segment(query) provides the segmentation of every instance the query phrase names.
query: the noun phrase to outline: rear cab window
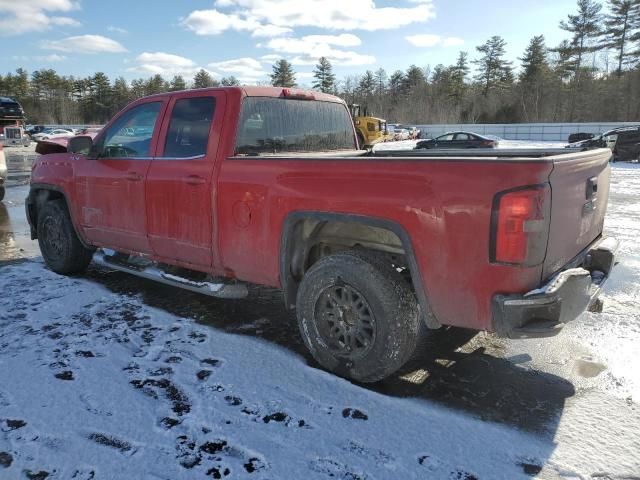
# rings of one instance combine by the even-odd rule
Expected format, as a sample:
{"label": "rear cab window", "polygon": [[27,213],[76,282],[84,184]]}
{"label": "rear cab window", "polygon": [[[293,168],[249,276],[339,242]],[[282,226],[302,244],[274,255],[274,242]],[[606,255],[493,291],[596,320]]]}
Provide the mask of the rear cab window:
{"label": "rear cab window", "polygon": [[235,151],[236,155],[284,154],[293,153],[334,152],[350,150],[358,150],[350,114],[344,104],[325,101],[316,101],[293,99],[286,99],[278,97],[246,97],[242,105]]}

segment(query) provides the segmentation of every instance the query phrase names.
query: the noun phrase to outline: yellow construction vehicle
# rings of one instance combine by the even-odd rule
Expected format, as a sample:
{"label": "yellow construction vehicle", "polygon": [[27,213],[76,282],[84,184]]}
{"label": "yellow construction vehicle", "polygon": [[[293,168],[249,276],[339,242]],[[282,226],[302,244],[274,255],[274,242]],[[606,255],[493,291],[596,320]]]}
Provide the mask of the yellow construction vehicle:
{"label": "yellow construction vehicle", "polygon": [[356,104],[351,104],[349,107],[355,126],[360,148],[367,148],[371,147],[377,143],[388,140],[388,134],[386,120],[368,115],[367,108]]}

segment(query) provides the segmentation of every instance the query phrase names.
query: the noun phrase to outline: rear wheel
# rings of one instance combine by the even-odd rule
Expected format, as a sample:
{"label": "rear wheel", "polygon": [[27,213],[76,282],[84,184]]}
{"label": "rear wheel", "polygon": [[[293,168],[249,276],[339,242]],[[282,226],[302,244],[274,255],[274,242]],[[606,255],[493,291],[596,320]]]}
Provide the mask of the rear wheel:
{"label": "rear wheel", "polygon": [[54,200],[46,203],[39,209],[37,223],[38,240],[40,249],[46,264],[53,271],[60,274],[72,274],[84,271],[91,261],[94,251],[83,246],[74,229],[65,203],[61,200]]}
{"label": "rear wheel", "polygon": [[339,375],[361,382],[375,382],[389,376],[401,367],[411,356],[415,350],[420,324],[416,299],[408,284],[384,257],[366,252],[346,251],[318,260],[303,278],[297,295],[297,314],[300,331],[306,345],[315,359],[325,368]]}

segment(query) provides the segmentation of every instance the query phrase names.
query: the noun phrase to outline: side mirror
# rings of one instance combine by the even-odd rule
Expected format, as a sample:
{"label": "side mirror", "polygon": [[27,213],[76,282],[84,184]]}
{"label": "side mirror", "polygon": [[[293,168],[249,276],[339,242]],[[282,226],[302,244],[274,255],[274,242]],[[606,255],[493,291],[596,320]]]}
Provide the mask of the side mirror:
{"label": "side mirror", "polygon": [[93,145],[93,139],[89,136],[77,136],[71,138],[68,143],[67,151],[71,153],[75,153],[84,155],[88,155]]}

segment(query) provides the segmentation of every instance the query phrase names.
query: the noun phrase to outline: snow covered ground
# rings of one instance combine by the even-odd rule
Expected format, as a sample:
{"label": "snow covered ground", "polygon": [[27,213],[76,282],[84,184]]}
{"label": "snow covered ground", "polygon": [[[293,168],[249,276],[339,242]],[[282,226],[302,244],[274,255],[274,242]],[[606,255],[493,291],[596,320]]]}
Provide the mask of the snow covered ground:
{"label": "snow covered ground", "polygon": [[216,300],[94,267],[84,277],[66,278],[47,271],[26,233],[21,202],[27,187],[11,187],[6,205],[0,204],[0,479],[196,479],[200,478],[311,479],[403,479],[640,478],[640,372],[638,354],[640,332],[640,166],[616,165],[613,170],[611,201],[605,230],[622,240],[620,263],[606,288],[604,314],[585,314],[554,339],[509,341],[462,331],[438,332],[428,352],[400,376],[373,386],[359,386],[317,369],[303,349],[290,314],[283,310],[278,292],[257,288],[245,302]]}

